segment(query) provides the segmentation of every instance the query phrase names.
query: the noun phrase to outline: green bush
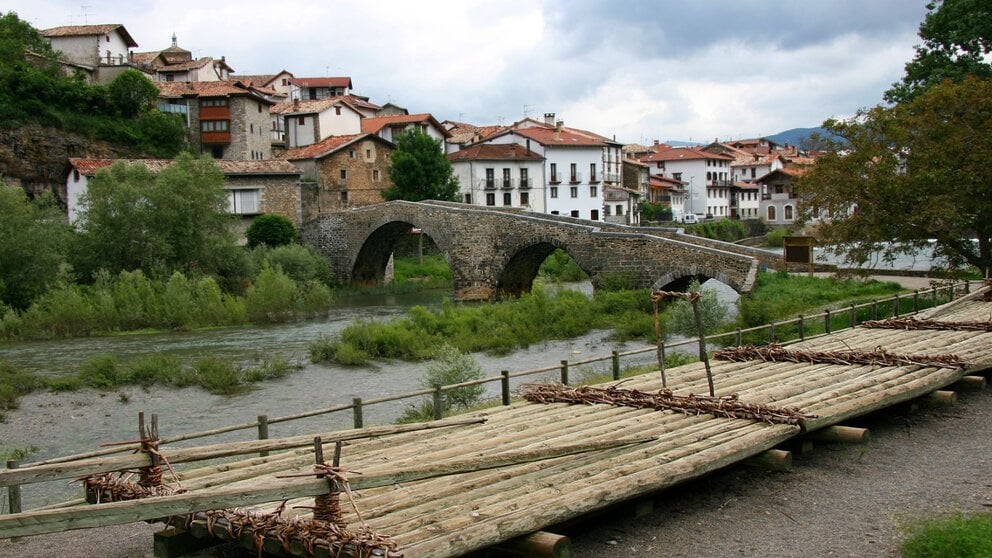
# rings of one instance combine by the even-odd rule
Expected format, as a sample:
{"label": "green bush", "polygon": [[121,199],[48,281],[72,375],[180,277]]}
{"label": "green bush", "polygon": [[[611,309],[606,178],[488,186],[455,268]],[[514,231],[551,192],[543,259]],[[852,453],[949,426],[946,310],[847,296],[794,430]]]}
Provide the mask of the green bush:
{"label": "green bush", "polygon": [[157,384],[168,385],[173,385],[177,387],[184,387],[192,382],[181,361],[178,356],[156,353],[139,357],[128,364],[128,382],[138,384],[147,387]]}
{"label": "green bush", "polygon": [[[448,344],[443,344],[440,349],[436,360],[429,365],[422,382],[425,387],[434,388],[481,379],[484,374],[472,354],[465,353]],[[441,404],[445,412],[451,411],[455,409],[466,409],[478,403],[485,391],[485,387],[481,385],[474,385],[443,391],[441,395]]]}
{"label": "green bush", "polygon": [[588,279],[588,275],[580,268],[575,260],[566,252],[560,249],[555,249],[544,261],[538,269],[538,277],[543,279],[552,281],[573,282]]}
{"label": "green bush", "polygon": [[42,386],[43,382],[37,375],[23,370],[0,358],[0,409],[14,409],[18,407],[20,397],[29,393]]}
{"label": "green bush", "polygon": [[295,300],[297,293],[297,284],[278,267],[265,266],[248,289],[246,296],[246,310],[248,318],[254,322],[281,322],[292,318],[294,314]]}
{"label": "green bush", "polygon": [[332,280],[329,263],[327,258],[308,247],[297,244],[289,244],[268,249],[257,248],[263,257],[260,267],[264,268],[265,262],[271,267],[278,267],[287,275],[297,282],[304,282],[314,280],[330,285]]}
{"label": "green bush", "polygon": [[789,235],[789,230],[782,228],[774,229],[766,233],[765,238],[765,244],[769,247],[783,247],[784,243],[784,237]]}
{"label": "green bush", "polygon": [[116,357],[108,355],[103,355],[88,358],[82,365],[78,376],[83,385],[100,389],[109,389],[128,382],[128,374]]}
{"label": "green bush", "polygon": [[206,357],[194,361],[193,366],[194,379],[197,385],[212,393],[225,395],[239,393],[248,389],[242,370],[224,359],[213,357]]}
{"label": "green bush", "polygon": [[263,244],[271,247],[275,247],[289,244],[296,239],[296,229],[292,222],[287,218],[281,215],[271,214],[265,214],[255,218],[246,232],[248,246],[253,248]]}

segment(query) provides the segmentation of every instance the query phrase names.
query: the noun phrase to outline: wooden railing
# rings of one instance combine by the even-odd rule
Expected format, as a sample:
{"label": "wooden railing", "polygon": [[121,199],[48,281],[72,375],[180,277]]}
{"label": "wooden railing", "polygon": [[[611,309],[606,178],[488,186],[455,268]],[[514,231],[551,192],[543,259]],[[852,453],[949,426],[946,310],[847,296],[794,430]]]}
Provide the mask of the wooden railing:
{"label": "wooden railing", "polygon": [[[910,314],[954,300],[957,288],[965,294],[970,293],[970,281],[958,283],[900,294],[887,298],[797,317],[760,326],[726,332],[706,337],[707,344],[722,345],[751,343],[755,344],[809,339],[855,327],[863,321]],[[208,437],[241,430],[257,429],[259,440],[267,440],[269,425],[351,410],[353,426],[357,429],[364,427],[364,410],[369,406],[427,396],[433,397],[434,420],[440,420],[443,415],[442,396],[444,392],[462,388],[499,382],[501,405],[510,405],[512,398],[511,379],[557,371],[562,384],[570,384],[572,367],[609,362],[612,380],[621,380],[621,359],[658,351],[656,346],[622,352],[615,350],[610,354],[581,360],[561,360],[560,364],[518,371],[502,370],[500,374],[470,381],[370,399],[353,398],[352,402],[298,413],[274,417],[259,415],[256,421],[239,423],[199,432],[186,433],[160,439],[160,445]],[[7,461],[8,469],[65,463],[120,453],[138,451],[141,447],[135,444],[108,448],[24,464],[17,460]],[[21,512],[20,484],[8,484],[8,514]],[[664,345],[666,351],[687,345],[698,345],[698,337]],[[38,509],[52,508],[68,504],[64,503]]]}

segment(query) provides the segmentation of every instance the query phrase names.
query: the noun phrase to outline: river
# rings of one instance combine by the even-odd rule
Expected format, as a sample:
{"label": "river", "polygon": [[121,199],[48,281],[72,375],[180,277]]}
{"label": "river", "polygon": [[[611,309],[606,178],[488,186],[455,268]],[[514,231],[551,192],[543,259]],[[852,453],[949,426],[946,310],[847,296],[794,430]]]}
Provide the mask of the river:
{"label": "river", "polygon": [[[239,363],[259,358],[283,358],[300,363],[303,368],[281,379],[256,384],[252,391],[235,395],[213,395],[197,387],[183,388],[125,386],[109,392],[86,389],[68,393],[39,392],[22,397],[19,409],[6,412],[5,422],[0,423],[0,450],[29,447],[38,448],[27,460],[37,460],[96,449],[100,443],[135,439],[137,432],[137,413],[158,414],[161,436],[212,429],[224,425],[254,421],[258,415],[282,416],[351,402],[353,397],[367,399],[418,390],[428,363],[389,361],[370,367],[347,367],[310,363],[307,344],[322,335],[332,335],[357,319],[384,319],[401,314],[413,305],[438,306],[450,293],[450,289],[397,295],[353,296],[336,303],[327,319],[272,325],[154,334],[0,343],[0,357],[22,368],[53,376],[75,371],[88,357],[111,354],[124,359],[151,353],[174,354],[188,361],[211,355]],[[643,342],[618,343],[607,339],[609,331],[594,331],[574,339],[546,341],[504,356],[475,355],[486,376],[498,375],[501,370],[524,370],[556,365],[563,359],[578,360],[607,355],[612,351],[649,347]],[[271,438],[349,427],[353,424],[350,411],[270,425]],[[59,483],[24,487],[25,509],[77,497],[78,487]],[[384,424],[394,421],[414,399],[365,407],[365,425]],[[189,442],[185,445],[252,439],[256,434],[254,429]],[[609,372],[609,362],[572,369],[572,381],[581,380],[583,374]],[[713,280],[705,286],[716,289],[720,298],[730,304],[737,298],[734,290]],[[489,384],[489,396],[498,397],[499,383]],[[592,285],[585,283],[573,287],[590,293]],[[652,352],[635,362],[652,362]],[[540,374],[513,383],[543,379]],[[542,377],[556,379],[557,372]]]}

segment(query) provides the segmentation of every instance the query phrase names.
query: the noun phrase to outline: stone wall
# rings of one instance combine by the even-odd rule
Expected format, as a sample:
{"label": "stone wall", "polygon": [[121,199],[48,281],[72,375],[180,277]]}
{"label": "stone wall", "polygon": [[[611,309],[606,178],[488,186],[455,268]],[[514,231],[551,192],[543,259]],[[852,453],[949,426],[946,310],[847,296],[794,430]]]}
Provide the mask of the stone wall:
{"label": "stone wall", "polygon": [[[319,197],[318,204],[320,212],[336,211],[352,207],[361,207],[383,202],[381,191],[393,185],[388,175],[389,157],[393,149],[385,144],[372,140],[365,140],[349,146],[319,160],[318,169]],[[341,170],[346,171],[346,179],[341,178]]]}
{"label": "stone wall", "polygon": [[227,175],[225,179],[225,187],[242,189],[259,188],[260,212],[267,214],[274,214],[281,215],[291,220],[298,229],[302,226],[303,220],[302,202],[297,175],[268,176],[262,175],[251,175],[247,176]]}

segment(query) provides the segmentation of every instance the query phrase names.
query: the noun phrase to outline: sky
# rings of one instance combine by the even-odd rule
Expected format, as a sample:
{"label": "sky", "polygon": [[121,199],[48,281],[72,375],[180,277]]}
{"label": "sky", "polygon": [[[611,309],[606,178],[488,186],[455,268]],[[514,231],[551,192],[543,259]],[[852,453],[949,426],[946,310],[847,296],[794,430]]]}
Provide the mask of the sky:
{"label": "sky", "polygon": [[193,1],[8,0],[0,11],[13,11],[39,29],[72,24],[122,23],[138,44],[137,52],[167,49],[175,32],[179,45],[199,56],[224,57],[237,74],[270,74],[286,69],[298,77],[351,76],[356,92],[377,104],[396,103],[413,113],[430,112],[439,120],[457,120],[478,125],[505,124],[551,112],[567,126],[585,129],[628,143],[676,140],[704,142],[770,135],[790,128],[819,126],[827,118],[847,118],[860,109],[882,103],[882,93],[900,78],[919,41],[917,30],[926,13],[925,0],[622,0],[355,0]]}

